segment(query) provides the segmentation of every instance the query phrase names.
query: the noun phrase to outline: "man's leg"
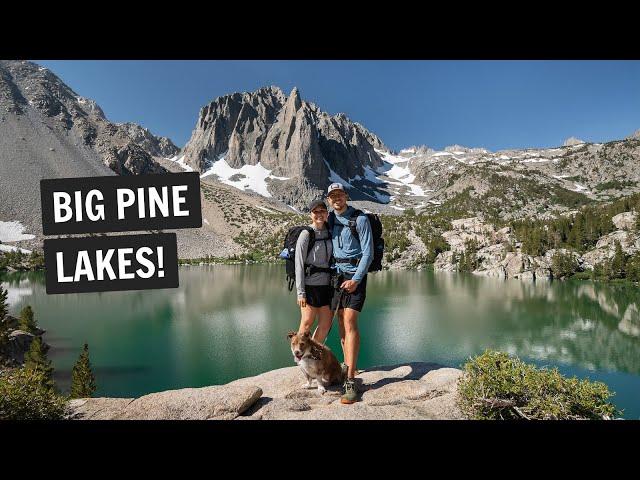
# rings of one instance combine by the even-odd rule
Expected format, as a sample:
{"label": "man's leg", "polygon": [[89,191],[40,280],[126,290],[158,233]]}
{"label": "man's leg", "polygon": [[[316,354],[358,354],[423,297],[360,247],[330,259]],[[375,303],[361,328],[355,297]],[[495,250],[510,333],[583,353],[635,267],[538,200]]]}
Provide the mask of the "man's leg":
{"label": "man's leg", "polygon": [[345,348],[345,338],[344,315],[344,309],[339,309],[337,314],[338,324],[339,329],[340,341],[343,353],[343,359],[346,361],[347,356]]}
{"label": "man's leg", "polygon": [[345,353],[345,362],[348,366],[348,371],[347,376],[350,380],[354,378],[357,370],[357,360],[359,352],[360,342],[360,336],[357,321],[359,313],[358,311],[350,308],[345,308],[343,316],[344,342],[343,349]]}

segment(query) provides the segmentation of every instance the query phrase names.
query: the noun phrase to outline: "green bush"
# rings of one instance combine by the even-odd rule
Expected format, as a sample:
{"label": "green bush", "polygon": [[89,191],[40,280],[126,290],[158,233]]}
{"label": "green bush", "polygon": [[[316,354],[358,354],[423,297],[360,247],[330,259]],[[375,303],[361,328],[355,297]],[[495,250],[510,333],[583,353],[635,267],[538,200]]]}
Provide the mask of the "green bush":
{"label": "green bush", "polygon": [[606,401],[613,395],[603,383],[564,377],[555,369],[539,369],[505,353],[487,350],[483,354],[471,359],[463,367],[464,373],[459,382],[459,406],[465,414],[474,419],[609,419],[620,414],[613,404]]}
{"label": "green bush", "polygon": [[554,279],[559,279],[568,278],[578,271],[579,267],[578,261],[571,252],[565,253],[558,250],[553,254],[551,261],[551,271]]}
{"label": "green bush", "polygon": [[47,382],[44,371],[37,369],[23,369],[8,370],[0,373],[0,419],[7,420],[49,420],[62,419],[65,412],[65,399],[50,388],[44,386]]}

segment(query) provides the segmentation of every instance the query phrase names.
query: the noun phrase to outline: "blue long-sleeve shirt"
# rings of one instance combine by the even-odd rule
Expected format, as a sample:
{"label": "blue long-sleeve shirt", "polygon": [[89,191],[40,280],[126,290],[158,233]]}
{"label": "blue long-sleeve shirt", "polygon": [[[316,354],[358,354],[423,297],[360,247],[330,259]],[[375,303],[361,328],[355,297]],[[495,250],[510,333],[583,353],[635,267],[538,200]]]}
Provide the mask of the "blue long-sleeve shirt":
{"label": "blue long-sleeve shirt", "polygon": [[333,255],[337,258],[361,258],[357,267],[348,263],[336,263],[337,271],[352,276],[351,279],[359,283],[364,278],[373,259],[373,242],[371,228],[369,220],[364,214],[359,216],[356,221],[356,229],[360,238],[360,242],[353,236],[349,227],[349,220],[355,210],[353,207],[349,206],[341,216],[334,211],[335,217],[335,222],[333,226],[332,232]]}

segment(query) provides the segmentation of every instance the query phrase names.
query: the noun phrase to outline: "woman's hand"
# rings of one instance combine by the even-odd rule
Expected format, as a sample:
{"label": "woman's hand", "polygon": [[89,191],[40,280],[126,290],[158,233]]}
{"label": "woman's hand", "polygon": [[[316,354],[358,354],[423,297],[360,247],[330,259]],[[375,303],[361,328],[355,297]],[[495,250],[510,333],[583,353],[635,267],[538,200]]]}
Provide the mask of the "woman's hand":
{"label": "woman's hand", "polygon": [[306,308],[306,298],[304,297],[300,297],[302,298],[298,298],[297,303],[301,308]]}

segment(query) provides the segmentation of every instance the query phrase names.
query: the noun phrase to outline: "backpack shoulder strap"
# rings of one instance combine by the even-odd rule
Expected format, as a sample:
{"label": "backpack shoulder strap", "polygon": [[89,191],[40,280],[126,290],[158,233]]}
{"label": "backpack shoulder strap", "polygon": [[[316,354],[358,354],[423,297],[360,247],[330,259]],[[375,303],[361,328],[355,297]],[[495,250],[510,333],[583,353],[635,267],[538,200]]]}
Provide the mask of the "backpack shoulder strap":
{"label": "backpack shoulder strap", "polygon": [[331,211],[328,216],[327,223],[328,229],[330,233],[330,235],[332,235],[332,231],[335,224],[335,213],[332,211]]}
{"label": "backpack shoulder strap", "polygon": [[306,258],[311,250],[316,240],[315,235],[314,229],[308,226],[304,226],[306,227],[302,227],[309,233],[309,240],[306,253],[305,260],[306,262]]}
{"label": "backpack shoulder strap", "polygon": [[356,225],[357,219],[359,216],[364,214],[361,210],[357,209],[355,209],[352,215],[349,220],[349,227],[353,236],[359,241],[360,241],[359,235],[357,231]]}

